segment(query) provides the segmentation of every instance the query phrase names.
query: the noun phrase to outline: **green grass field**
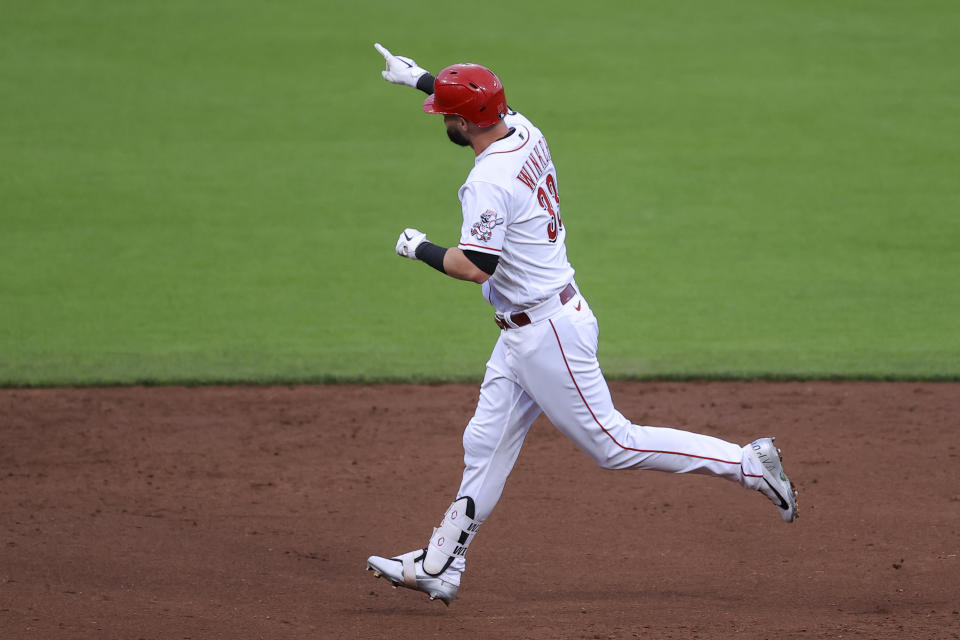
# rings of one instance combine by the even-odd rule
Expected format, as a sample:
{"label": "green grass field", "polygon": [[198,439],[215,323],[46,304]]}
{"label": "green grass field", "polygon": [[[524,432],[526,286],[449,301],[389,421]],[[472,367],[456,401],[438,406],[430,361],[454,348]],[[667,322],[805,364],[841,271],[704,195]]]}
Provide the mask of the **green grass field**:
{"label": "green grass field", "polygon": [[420,227],[441,245],[456,242],[460,221],[456,191],[472,164],[472,154],[447,142],[440,120],[420,113],[421,93],[383,82],[375,40],[435,71],[455,61],[482,61],[501,75],[509,101],[546,131],[557,164],[571,261],[601,323],[601,362],[610,377],[837,377],[960,379],[960,14],[954,2],[556,2],[535,6],[489,1],[481,18],[431,0],[411,9],[396,3],[139,2],[5,2],[0,38],[0,385],[478,379],[497,332],[478,290],[393,255],[395,237],[406,226]]}

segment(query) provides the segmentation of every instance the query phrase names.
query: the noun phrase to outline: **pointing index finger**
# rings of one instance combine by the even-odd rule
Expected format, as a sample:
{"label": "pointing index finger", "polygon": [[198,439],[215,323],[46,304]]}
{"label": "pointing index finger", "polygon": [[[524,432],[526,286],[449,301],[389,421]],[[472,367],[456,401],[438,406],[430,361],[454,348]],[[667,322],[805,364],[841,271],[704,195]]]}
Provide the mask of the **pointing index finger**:
{"label": "pointing index finger", "polygon": [[384,57],[384,59],[388,60],[393,57],[389,50],[388,50],[379,43],[375,43],[374,46],[377,51]]}

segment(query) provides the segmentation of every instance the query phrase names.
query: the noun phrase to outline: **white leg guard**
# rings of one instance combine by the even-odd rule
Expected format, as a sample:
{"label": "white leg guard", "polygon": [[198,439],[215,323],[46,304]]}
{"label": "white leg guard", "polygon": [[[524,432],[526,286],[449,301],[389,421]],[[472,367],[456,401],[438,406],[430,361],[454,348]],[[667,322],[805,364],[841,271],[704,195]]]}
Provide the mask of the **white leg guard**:
{"label": "white leg guard", "polygon": [[481,523],[474,522],[475,508],[473,499],[469,496],[459,498],[452,503],[446,512],[440,526],[435,528],[426,551],[426,555],[423,561],[423,569],[428,575],[437,576],[447,569],[456,557],[463,557]]}

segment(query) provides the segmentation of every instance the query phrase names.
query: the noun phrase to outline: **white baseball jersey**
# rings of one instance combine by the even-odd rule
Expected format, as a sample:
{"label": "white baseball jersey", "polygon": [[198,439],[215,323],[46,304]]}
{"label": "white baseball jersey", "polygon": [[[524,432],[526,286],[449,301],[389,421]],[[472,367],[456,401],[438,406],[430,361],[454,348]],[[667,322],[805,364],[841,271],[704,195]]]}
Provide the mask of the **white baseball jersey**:
{"label": "white baseball jersey", "polygon": [[497,255],[500,259],[496,271],[483,285],[484,297],[500,312],[513,312],[531,307],[559,291],[573,279],[574,271],[567,259],[556,172],[545,137],[526,117],[511,111],[503,121],[514,130],[510,135],[489,145],[475,160],[475,165],[458,193],[464,218],[458,248]]}

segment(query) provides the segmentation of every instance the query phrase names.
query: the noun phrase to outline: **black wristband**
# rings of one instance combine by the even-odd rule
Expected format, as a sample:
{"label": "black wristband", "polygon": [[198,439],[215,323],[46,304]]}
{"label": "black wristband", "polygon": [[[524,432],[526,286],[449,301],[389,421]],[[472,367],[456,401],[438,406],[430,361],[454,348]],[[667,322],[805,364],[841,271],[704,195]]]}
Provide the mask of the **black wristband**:
{"label": "black wristband", "polygon": [[447,248],[436,245],[428,241],[424,241],[415,249],[415,256],[420,260],[442,273],[446,273],[443,265],[444,257],[447,251]]}
{"label": "black wristband", "polygon": [[416,88],[430,95],[434,93],[434,84],[435,80],[434,76],[427,72],[420,77],[417,82]]}

